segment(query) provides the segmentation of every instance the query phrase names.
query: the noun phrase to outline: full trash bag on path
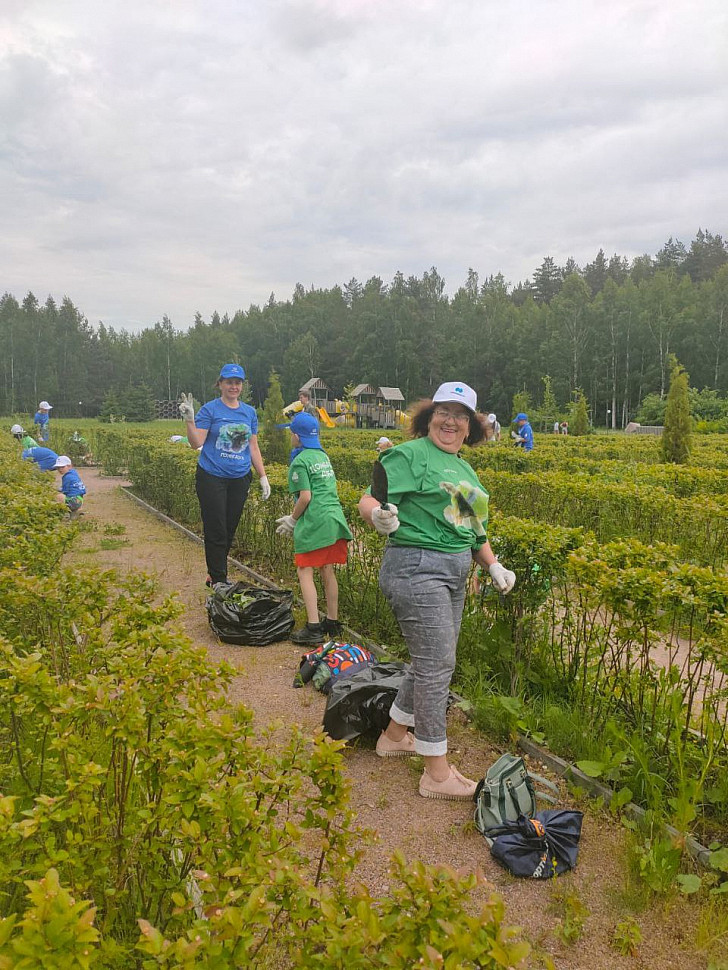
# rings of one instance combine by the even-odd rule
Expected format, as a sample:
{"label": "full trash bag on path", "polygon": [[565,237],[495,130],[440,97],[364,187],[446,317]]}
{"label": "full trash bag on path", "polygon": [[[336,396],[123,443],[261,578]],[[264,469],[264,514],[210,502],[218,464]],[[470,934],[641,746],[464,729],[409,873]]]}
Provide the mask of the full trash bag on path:
{"label": "full trash bag on path", "polygon": [[206,599],[209,624],[216,635],[224,642],[237,645],[262,646],[287,639],[294,625],[294,619],[292,611],[293,591],[261,588],[244,582],[220,585]]}
{"label": "full trash bag on path", "polygon": [[377,734],[386,728],[389,721],[389,711],[398,692],[408,666],[401,662],[386,662],[382,661],[365,668],[345,679],[338,679],[333,683],[324,714],[323,723],[324,730],[334,739],[351,740],[361,735]]}
{"label": "full trash bag on path", "polygon": [[538,812],[531,818],[521,815],[517,820],[487,830],[487,835],[492,838],[491,853],[498,862],[516,876],[541,879],[549,879],[576,867],[583,816],[581,812],[569,810],[550,810]]}

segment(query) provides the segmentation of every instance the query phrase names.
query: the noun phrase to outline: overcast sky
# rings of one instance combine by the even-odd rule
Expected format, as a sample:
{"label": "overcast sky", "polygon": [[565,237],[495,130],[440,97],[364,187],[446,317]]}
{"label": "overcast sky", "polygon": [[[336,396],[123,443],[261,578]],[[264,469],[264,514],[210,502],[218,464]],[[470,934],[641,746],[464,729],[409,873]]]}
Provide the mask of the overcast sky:
{"label": "overcast sky", "polygon": [[728,236],[728,1],[716,0],[245,0],[0,0],[0,292],[71,298],[91,322],[138,330],[168,315],[177,329],[187,329],[198,310],[205,317],[291,296],[295,283],[325,287],[378,275],[387,283],[399,269],[408,277],[436,265],[452,295],[473,266],[482,277],[501,271],[512,284],[529,276],[546,255],[590,262],[599,248],[629,256],[656,252],[670,235],[689,243],[699,227]]}

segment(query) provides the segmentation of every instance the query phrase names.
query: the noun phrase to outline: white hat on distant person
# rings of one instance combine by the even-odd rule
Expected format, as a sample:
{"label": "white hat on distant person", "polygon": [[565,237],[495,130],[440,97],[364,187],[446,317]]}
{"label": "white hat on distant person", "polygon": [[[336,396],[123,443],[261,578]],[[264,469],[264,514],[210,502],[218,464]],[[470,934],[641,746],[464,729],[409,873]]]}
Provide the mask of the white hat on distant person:
{"label": "white hat on distant person", "polygon": [[474,413],[477,407],[477,396],[475,391],[466,384],[459,382],[447,382],[440,385],[434,394],[432,399],[434,403],[456,402],[461,404]]}
{"label": "white hat on distant person", "polygon": [[487,417],[488,422],[491,424],[495,424],[497,420],[496,414],[494,413],[489,413]]}
{"label": "white hat on distant person", "polygon": [[49,410],[53,408],[53,406],[43,399],[39,404],[39,410],[44,409],[45,409]]}
{"label": "white hat on distant person", "polygon": [[22,426],[18,424],[14,424],[10,430],[12,435],[20,434],[24,434],[24,430]]}
{"label": "white hat on distant person", "polygon": [[63,455],[57,456],[57,458],[55,463],[53,467],[58,468],[72,465],[71,459],[67,456]]}
{"label": "white hat on distant person", "polygon": [[387,437],[386,436],[382,436],[377,440],[376,445],[388,444],[392,444],[391,440]]}

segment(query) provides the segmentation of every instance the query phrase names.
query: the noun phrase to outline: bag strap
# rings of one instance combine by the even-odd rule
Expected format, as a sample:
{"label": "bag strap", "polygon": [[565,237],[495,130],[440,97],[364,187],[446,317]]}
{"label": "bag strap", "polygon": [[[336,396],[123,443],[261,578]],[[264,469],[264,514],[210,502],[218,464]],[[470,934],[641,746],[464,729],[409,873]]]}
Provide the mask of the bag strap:
{"label": "bag strap", "polygon": [[548,779],[538,774],[529,771],[530,777],[541,785],[549,789],[556,794],[560,793],[557,785]]}
{"label": "bag strap", "polygon": [[505,786],[517,815],[523,814],[514,790],[514,786],[510,778],[505,780]]}

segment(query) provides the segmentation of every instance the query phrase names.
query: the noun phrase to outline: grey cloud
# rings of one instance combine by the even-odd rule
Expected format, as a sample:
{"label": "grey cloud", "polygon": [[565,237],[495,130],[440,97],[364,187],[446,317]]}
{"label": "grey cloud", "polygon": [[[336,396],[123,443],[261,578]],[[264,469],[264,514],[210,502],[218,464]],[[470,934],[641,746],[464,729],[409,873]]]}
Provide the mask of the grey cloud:
{"label": "grey cloud", "polygon": [[435,263],[454,289],[472,265],[484,275],[501,270],[511,281],[528,276],[546,253],[586,261],[601,247],[627,254],[656,250],[668,235],[689,237],[700,224],[724,233],[728,212],[724,189],[727,168],[719,132],[725,131],[728,78],[718,39],[727,15],[721,0],[705,0],[701,18],[686,0],[675,0],[670,8],[640,0],[618,0],[610,6],[566,0],[499,6],[469,2],[292,0],[264,5],[225,0],[93,5],[83,0],[65,5],[30,0],[4,17],[10,41],[0,60],[0,173],[9,201],[0,230],[3,288],[68,293],[94,321],[152,323],[167,311],[178,326],[189,324],[196,310],[228,309],[289,295],[296,281],[327,287],[355,276],[419,273]]}

